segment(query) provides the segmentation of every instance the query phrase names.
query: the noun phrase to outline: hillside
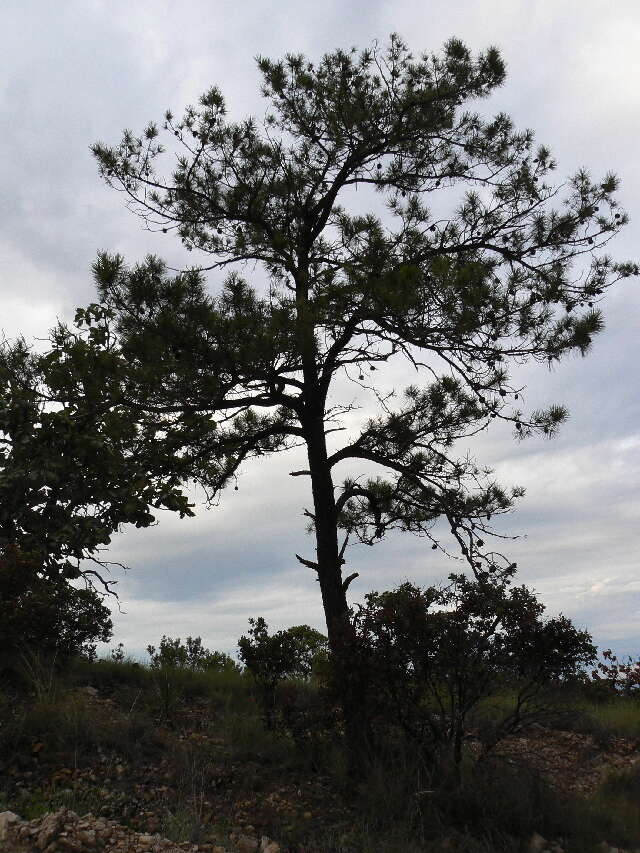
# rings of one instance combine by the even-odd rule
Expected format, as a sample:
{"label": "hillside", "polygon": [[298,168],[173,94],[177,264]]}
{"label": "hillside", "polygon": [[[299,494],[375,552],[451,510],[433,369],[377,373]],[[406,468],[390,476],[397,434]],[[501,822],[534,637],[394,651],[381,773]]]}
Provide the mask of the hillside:
{"label": "hillside", "polygon": [[[605,849],[603,842],[628,850],[640,847],[640,703],[633,697],[597,697],[567,686],[554,688],[555,714],[508,738],[490,759],[473,769],[480,743],[472,733],[465,746],[465,773],[461,787],[453,783],[445,763],[426,785],[411,751],[403,742],[389,742],[356,780],[349,778],[340,738],[340,722],[316,685],[286,682],[279,691],[275,731],[265,731],[252,679],[239,673],[154,672],[135,663],[79,662],[63,674],[42,670],[37,681],[4,680],[0,700],[0,807],[31,821],[61,809],[71,810],[48,819],[52,839],[41,850],[154,850],[249,851],[260,849],[272,853],[392,853],[426,851],[501,851],[550,850],[580,853]],[[495,705],[480,710],[475,726],[488,726]],[[159,846],[158,838],[168,839],[173,845]],[[93,815],[83,824],[76,816]]]}

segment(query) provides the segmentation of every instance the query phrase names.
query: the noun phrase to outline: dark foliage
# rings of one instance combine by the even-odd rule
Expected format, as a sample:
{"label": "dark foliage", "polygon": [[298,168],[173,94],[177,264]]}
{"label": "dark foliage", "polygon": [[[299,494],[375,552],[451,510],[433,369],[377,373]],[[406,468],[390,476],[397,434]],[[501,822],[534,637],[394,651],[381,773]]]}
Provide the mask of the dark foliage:
{"label": "dark foliage", "polygon": [[[484,119],[469,107],[505,81],[505,65],[495,47],[475,56],[455,38],[437,55],[414,56],[395,34],[384,49],[329,53],[317,65],[298,55],[257,60],[268,105],[262,128],[254,119],[229,123],[222,94],[213,87],[178,120],[168,111],[162,128],[179,155],[165,172],[159,126],[152,122],[139,134],[126,131],[119,144],[93,146],[104,181],[122,191],[148,228],[176,233],[186,248],[206,253],[207,269],[230,270],[216,296],[207,291],[202,268],[173,273],[155,256],[131,268],[120,256],[101,253],[94,266],[97,300],[51,331],[49,351],[33,353],[23,340],[0,346],[0,543],[41,550],[49,571],[77,576],[82,556],[98,560],[100,548],[123,523],[148,527],[162,508],[193,516],[186,487],[195,481],[214,505],[250,459],[303,445],[309,465],[291,475],[309,477],[313,504],[307,511],[316,543],[312,559],[296,554],[301,564],[317,573],[331,647],[341,675],[347,736],[354,743],[366,708],[353,661],[355,647],[346,592],[357,573],[345,574],[347,546],[353,539],[373,545],[392,528],[420,534],[445,551],[452,543],[480,584],[510,569],[510,560],[484,543],[496,533],[491,520],[511,509],[523,489],[502,487],[470,456],[457,457],[453,446],[500,420],[514,427],[514,436],[552,435],[567,415],[562,405],[525,413],[511,367],[530,360],[553,364],[572,352],[586,353],[603,324],[598,305],[611,285],[638,272],[636,264],[615,262],[603,249],[628,220],[615,197],[618,181],[611,173],[595,180],[583,169],[561,185],[554,184],[552,154],[503,114]],[[378,408],[340,443],[329,447],[326,434],[340,432],[354,403],[335,396],[336,382],[352,381]],[[390,393],[376,372],[399,358],[418,370],[420,384]],[[268,293],[242,278],[234,267],[259,265],[268,276]],[[449,214],[436,215],[429,203],[431,193],[456,189]],[[350,213],[346,206],[355,188],[371,191],[369,213]],[[282,667],[293,650],[282,640]],[[451,537],[435,525],[444,518]]]}
{"label": "dark foliage", "polygon": [[113,633],[109,609],[102,603],[102,598],[91,588],[74,588],[62,575],[55,578],[43,572],[43,567],[37,556],[29,555],[16,548],[5,547],[0,554],[0,648],[5,661],[16,661],[24,652],[34,652],[63,660],[77,655],[94,656],[96,642],[107,642]]}
{"label": "dark foliage", "polygon": [[311,675],[314,659],[327,648],[327,639],[319,632],[307,625],[296,626],[270,634],[265,618],[249,619],[248,636],[244,635],[238,640],[239,656],[253,677],[260,690],[266,722],[269,728],[273,728],[277,686],[286,678],[295,678],[308,679]]}
{"label": "dark foliage", "polygon": [[544,607],[526,587],[510,587],[507,582],[472,581],[460,575],[452,575],[449,587],[420,589],[408,582],[390,592],[367,594],[365,605],[354,615],[359,655],[356,668],[366,684],[373,720],[382,726],[382,737],[388,737],[389,724],[394,723],[429,755],[446,743],[451,747],[455,764],[459,766],[469,718],[481,701],[509,687],[514,696],[512,708],[480,733],[485,755],[502,738],[535,719],[539,720],[542,709],[535,701],[544,685],[575,675],[595,659],[596,651],[587,632],[576,629],[566,617],[542,618]]}

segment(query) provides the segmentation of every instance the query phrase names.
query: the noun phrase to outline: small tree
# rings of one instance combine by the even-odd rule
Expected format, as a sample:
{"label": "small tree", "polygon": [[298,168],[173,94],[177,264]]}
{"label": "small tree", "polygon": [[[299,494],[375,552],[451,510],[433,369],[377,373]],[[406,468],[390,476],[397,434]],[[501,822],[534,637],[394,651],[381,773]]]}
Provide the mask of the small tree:
{"label": "small tree", "polygon": [[63,576],[53,577],[47,574],[37,556],[27,554],[14,547],[5,547],[0,553],[0,650],[6,662],[15,661],[21,653],[32,652],[63,661],[75,656],[95,657],[96,642],[108,642],[112,634],[112,622],[108,608],[103,604],[102,599],[92,588],[73,588]]}
{"label": "small tree", "polygon": [[328,650],[328,641],[325,635],[307,625],[291,626],[286,631],[293,639],[295,647],[296,664],[289,674],[292,677],[307,680],[311,677],[317,662],[323,658]]}
{"label": "small tree", "polygon": [[[394,528],[421,534],[445,549],[437,519],[444,519],[471,572],[495,572],[509,561],[479,545],[493,532],[491,518],[508,511],[521,490],[502,489],[474,460],[453,453],[453,445],[499,421],[511,424],[518,438],[537,433],[551,435],[566,416],[562,406],[528,414],[522,409],[521,388],[510,377],[510,365],[533,359],[552,364],[571,351],[586,352],[603,323],[597,305],[613,282],[636,273],[636,265],[616,263],[600,251],[628,220],[615,199],[616,177],[595,180],[583,169],[568,181],[562,205],[551,177],[555,164],[549,152],[502,113],[486,120],[469,109],[469,102],[489,95],[505,78],[504,63],[495,47],[475,57],[455,38],[437,55],[412,56],[400,38],[393,35],[386,49],[327,53],[317,65],[293,54],[280,61],[258,60],[268,107],[262,127],[253,119],[228,123],[223,96],[213,87],[179,121],[168,111],[162,127],[180,153],[164,176],[159,126],[152,122],[138,135],[127,130],[119,144],[93,147],[104,181],[122,191],[150,229],[177,234],[187,249],[204,252],[208,269],[262,266],[270,286],[262,293],[232,270],[215,297],[207,292],[201,270],[172,275],[156,257],[129,269],[121,257],[101,254],[94,268],[99,299],[52,332],[50,352],[32,355],[23,341],[3,348],[0,358],[0,429],[6,437],[0,451],[0,542],[26,541],[42,547],[50,560],[92,558],[121,523],[149,526],[160,507],[193,515],[183,489],[190,480],[201,484],[213,504],[248,460],[303,444],[308,466],[290,474],[309,477],[314,557],[296,557],[317,574],[331,648],[344,670],[342,702],[349,741],[357,745],[366,708],[349,675],[354,640],[346,591],[357,573],[344,571],[349,538],[372,544]],[[337,395],[338,380],[369,394],[378,411],[336,442],[343,415],[353,409],[352,395]],[[418,382],[402,394],[386,393],[377,371],[396,358],[419,370]],[[348,212],[356,188],[371,206],[369,213]],[[435,213],[428,200],[440,190],[451,212]],[[451,200],[447,189],[464,189]]]}
{"label": "small tree", "polygon": [[212,672],[227,672],[240,673],[241,668],[235,660],[231,656],[226,653],[218,651],[208,652],[204,666],[205,671]]}
{"label": "small tree", "polygon": [[393,719],[411,738],[425,750],[449,743],[456,766],[460,765],[468,717],[481,701],[505,687],[516,692],[513,706],[489,732],[483,732],[485,754],[505,735],[525,725],[535,714],[534,702],[544,684],[571,676],[595,659],[596,651],[587,632],[578,630],[564,616],[542,620],[544,608],[524,586],[510,588],[506,582],[472,581],[461,575],[452,575],[450,587],[421,589],[408,582],[390,592],[367,594],[366,605],[355,614],[355,629],[359,641],[361,677],[366,681],[370,703],[385,726]]}
{"label": "small tree", "polygon": [[268,634],[268,625],[263,617],[249,619],[248,636],[244,635],[238,640],[239,655],[240,659],[251,673],[259,689],[267,728],[273,729],[277,687],[284,678],[296,671],[300,664],[298,653],[298,645],[294,636],[286,631],[279,631],[272,635]]}
{"label": "small tree", "polygon": [[124,645],[121,641],[115,648],[110,650],[110,658],[112,662],[120,664],[120,663],[124,663],[126,655],[125,654]]}

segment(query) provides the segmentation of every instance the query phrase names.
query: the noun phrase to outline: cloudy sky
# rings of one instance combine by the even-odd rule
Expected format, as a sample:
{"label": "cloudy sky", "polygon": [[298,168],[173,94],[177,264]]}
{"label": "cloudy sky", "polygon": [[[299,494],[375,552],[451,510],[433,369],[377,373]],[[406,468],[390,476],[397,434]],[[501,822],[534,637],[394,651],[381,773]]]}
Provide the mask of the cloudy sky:
{"label": "cloudy sky", "polygon": [[[558,181],[585,165],[598,177],[613,169],[623,179],[619,198],[632,220],[610,249],[617,260],[640,258],[640,174],[637,144],[640,128],[640,7],[637,0],[439,0],[419,3],[402,0],[240,2],[228,0],[62,0],[4,0],[2,6],[0,206],[0,327],[7,336],[43,337],[53,324],[94,298],[89,268],[99,249],[122,252],[131,263],[152,251],[177,266],[195,263],[173,239],[145,232],[117,194],[102,186],[88,148],[93,141],[116,142],[123,128],[139,129],[171,108],[177,115],[214,83],[223,90],[232,119],[264,114],[254,56],[303,52],[313,60],[338,47],[367,46],[396,30],[414,52],[437,51],[449,36],[461,37],[474,51],[498,45],[507,63],[508,80],[482,109],[509,112],[518,127],[531,127],[556,156]],[[561,611],[592,631],[598,645],[640,654],[640,572],[637,537],[640,533],[640,409],[637,366],[640,362],[640,281],[627,280],[610,293],[604,305],[606,328],[587,358],[571,357],[550,372],[543,366],[528,367],[517,375],[527,386],[526,405],[565,402],[572,416],[557,439],[514,444],[509,431],[490,433],[472,447],[481,462],[494,466],[499,480],[527,488],[527,494],[501,531],[522,537],[505,546],[520,566],[520,579],[537,590],[551,614]],[[232,652],[249,616],[264,615],[275,629],[305,622],[324,628],[319,592],[313,573],[297,564],[294,552],[313,554],[301,512],[310,501],[305,480],[286,476],[298,464],[295,455],[254,464],[243,474],[239,491],[225,494],[220,507],[183,521],[169,516],[153,529],[118,533],[108,556],[132,567],[119,581],[120,611],[114,610],[115,639],[135,654],[162,636],[201,635],[207,646]],[[406,578],[424,584],[442,579],[458,565],[436,557],[422,540],[396,536],[373,548],[352,548],[349,564],[362,575],[350,588],[355,601],[372,589],[389,588]],[[408,370],[393,381],[415,381]],[[210,276],[213,291],[221,279]]]}

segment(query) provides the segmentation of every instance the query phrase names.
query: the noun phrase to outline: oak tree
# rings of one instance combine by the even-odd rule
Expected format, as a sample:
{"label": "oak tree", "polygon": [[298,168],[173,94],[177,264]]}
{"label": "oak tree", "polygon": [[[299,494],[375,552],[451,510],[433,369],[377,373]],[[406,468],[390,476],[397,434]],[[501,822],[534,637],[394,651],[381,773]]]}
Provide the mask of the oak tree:
{"label": "oak tree", "polygon": [[460,767],[468,722],[482,700],[508,691],[505,707],[488,725],[485,720],[478,735],[483,745],[482,758],[503,738],[549,716],[549,708],[539,699],[545,685],[581,675],[597,656],[589,633],[576,627],[565,616],[543,619],[544,607],[526,586],[509,586],[509,578],[477,580],[452,573],[449,585],[422,589],[408,582],[391,591],[369,593],[353,618],[357,637],[358,669],[365,674],[369,705],[383,726],[396,725],[426,754],[446,744],[450,746],[455,764]]}

